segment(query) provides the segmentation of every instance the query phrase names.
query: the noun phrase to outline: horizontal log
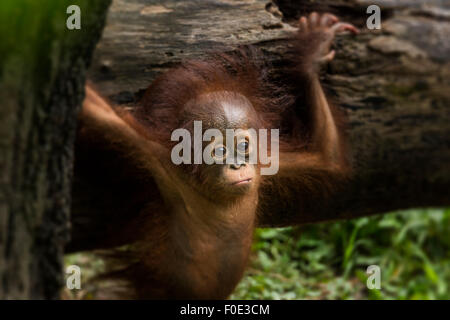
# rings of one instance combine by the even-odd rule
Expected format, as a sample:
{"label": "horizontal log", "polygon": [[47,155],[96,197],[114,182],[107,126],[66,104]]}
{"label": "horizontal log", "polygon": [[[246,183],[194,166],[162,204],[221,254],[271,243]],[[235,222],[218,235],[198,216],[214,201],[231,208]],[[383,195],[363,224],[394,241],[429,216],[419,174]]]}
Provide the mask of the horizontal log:
{"label": "horizontal log", "polygon": [[[258,0],[187,1],[115,0],[111,8],[103,37],[97,48],[89,76],[101,92],[117,104],[134,104],[158,73],[163,72],[182,60],[201,56],[212,50],[231,50],[241,44],[251,44],[260,47],[274,66],[282,65],[283,54],[286,49],[286,40],[295,29],[296,19],[302,14],[312,11],[330,11],[357,25],[363,31],[357,37],[339,36],[336,42],[337,55],[324,74],[323,81],[331,96],[348,113],[349,133],[354,171],[353,178],[326,206],[315,212],[262,217],[261,226],[279,226],[355,217],[413,207],[450,206],[450,41],[450,6],[444,1],[413,0],[409,1],[367,1],[363,0],[335,1],[307,1],[279,0],[275,3]],[[365,26],[367,5],[380,4],[382,15],[381,30],[368,30]]]}

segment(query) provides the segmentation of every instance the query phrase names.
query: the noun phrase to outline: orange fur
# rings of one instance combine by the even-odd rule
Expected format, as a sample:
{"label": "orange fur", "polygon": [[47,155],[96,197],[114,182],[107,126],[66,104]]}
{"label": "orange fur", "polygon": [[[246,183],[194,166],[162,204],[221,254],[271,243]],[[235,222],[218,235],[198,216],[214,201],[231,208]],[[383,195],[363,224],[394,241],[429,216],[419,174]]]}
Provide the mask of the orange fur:
{"label": "orange fur", "polygon": [[[282,222],[285,214],[294,211],[307,214],[328,200],[345,179],[348,171],[346,141],[335,112],[331,112],[313,66],[322,37],[317,33],[301,34],[302,43],[297,39],[290,69],[291,85],[283,87],[272,78],[270,68],[256,50],[248,46],[230,54],[216,54],[204,60],[186,62],[162,75],[148,88],[139,106],[132,112],[112,107],[89,87],[81,115],[76,151],[73,216],[73,239],[66,250],[70,251],[102,249],[109,267],[106,277],[121,280],[125,285],[121,297],[146,298],[220,299],[228,296],[241,278],[249,255],[253,231],[258,224],[258,217],[262,212]],[[220,124],[214,117],[221,114],[216,107],[225,101],[234,104],[244,104],[242,96],[251,103],[252,112],[245,121],[258,128],[281,128],[280,171],[276,176],[259,176],[257,167],[251,185],[244,191],[230,192],[206,165],[189,165],[175,166],[170,162],[171,134],[174,129],[185,128],[192,132],[192,122],[198,118]],[[198,97],[213,92],[222,92],[203,102]]]}

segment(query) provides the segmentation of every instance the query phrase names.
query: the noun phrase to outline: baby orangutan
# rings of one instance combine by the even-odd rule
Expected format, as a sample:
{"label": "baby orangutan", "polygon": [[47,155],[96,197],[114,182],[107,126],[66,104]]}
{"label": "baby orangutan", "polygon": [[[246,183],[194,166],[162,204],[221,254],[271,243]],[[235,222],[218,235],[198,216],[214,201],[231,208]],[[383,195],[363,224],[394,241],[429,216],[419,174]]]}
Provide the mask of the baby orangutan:
{"label": "baby orangutan", "polygon": [[[307,214],[315,202],[329,196],[346,175],[347,167],[344,137],[322,89],[318,76],[319,66],[333,59],[335,52],[329,49],[336,34],[345,31],[358,32],[354,26],[340,22],[334,15],[313,13],[307,18],[301,17],[299,31],[292,39],[294,50],[290,71],[292,88],[282,88],[269,78],[266,66],[252,47],[230,54],[217,54],[205,59],[186,62],[158,77],[147,90],[139,106],[131,111],[111,106],[90,87],[86,86],[86,96],[81,113],[76,149],[72,227],[72,239],[67,251],[103,249],[109,268],[108,277],[123,281],[119,297],[147,299],[222,299],[229,296],[242,276],[249,256],[254,228],[262,223],[258,220],[262,215],[282,217],[288,212],[295,211],[297,215]],[[209,129],[217,129],[225,137],[223,141],[213,139],[209,146],[212,158],[237,158],[239,153],[245,161],[226,163],[173,164],[171,151],[175,145],[171,138],[175,129],[185,129],[194,137],[194,121],[202,121],[202,134]],[[250,129],[280,129],[278,172],[272,175],[261,175],[262,164],[248,161],[251,146],[246,135]],[[226,129],[240,129],[244,139],[236,141],[227,141]]]}

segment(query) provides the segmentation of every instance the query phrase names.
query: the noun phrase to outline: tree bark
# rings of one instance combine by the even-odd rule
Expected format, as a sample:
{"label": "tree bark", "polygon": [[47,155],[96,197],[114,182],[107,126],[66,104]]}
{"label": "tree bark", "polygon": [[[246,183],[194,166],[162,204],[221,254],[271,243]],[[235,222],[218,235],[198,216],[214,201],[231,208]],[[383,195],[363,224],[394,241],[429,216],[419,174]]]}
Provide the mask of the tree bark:
{"label": "tree bark", "polygon": [[[298,17],[311,11],[330,11],[359,27],[362,32],[357,37],[339,36],[336,42],[337,56],[329,66],[323,80],[331,95],[348,114],[350,142],[354,169],[353,178],[334,198],[315,212],[262,217],[262,226],[279,226],[355,217],[411,207],[450,205],[450,87],[450,4],[443,0],[374,1],[358,0],[326,0],[308,1],[278,0],[274,3],[264,0],[170,1],[114,0],[103,38],[98,46],[89,75],[101,92],[117,104],[131,104],[137,101],[143,92],[159,72],[163,72],[181,60],[201,56],[211,50],[231,50],[241,44],[253,44],[261,48],[275,67],[283,65],[283,54],[286,49],[286,39],[293,31]],[[382,30],[366,29],[367,7],[371,4],[378,4],[381,8]]]}
{"label": "tree bark", "polygon": [[[68,239],[69,229],[70,191],[77,112],[83,97],[86,70],[103,27],[109,0],[51,1],[27,1],[1,0],[0,5],[0,214],[0,299],[58,299],[63,278],[62,267],[63,248]],[[66,26],[66,8],[75,3],[81,8],[81,30],[68,30]]]}

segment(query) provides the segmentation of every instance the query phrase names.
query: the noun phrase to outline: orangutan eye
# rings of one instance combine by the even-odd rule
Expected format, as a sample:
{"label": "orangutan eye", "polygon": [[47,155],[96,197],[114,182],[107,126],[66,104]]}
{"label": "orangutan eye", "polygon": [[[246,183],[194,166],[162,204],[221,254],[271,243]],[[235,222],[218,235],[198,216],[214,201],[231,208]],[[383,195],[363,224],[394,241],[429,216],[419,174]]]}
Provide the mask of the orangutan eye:
{"label": "orangutan eye", "polygon": [[248,142],[242,142],[238,144],[238,151],[242,152],[246,152],[248,149]]}
{"label": "orangutan eye", "polygon": [[247,137],[244,141],[240,141],[237,145],[237,151],[238,153],[247,155],[249,152],[249,143],[247,139]]}
{"label": "orangutan eye", "polygon": [[213,150],[213,155],[212,153],[213,158],[218,159],[223,159],[226,155],[227,151],[226,147],[222,145],[217,145]]}

